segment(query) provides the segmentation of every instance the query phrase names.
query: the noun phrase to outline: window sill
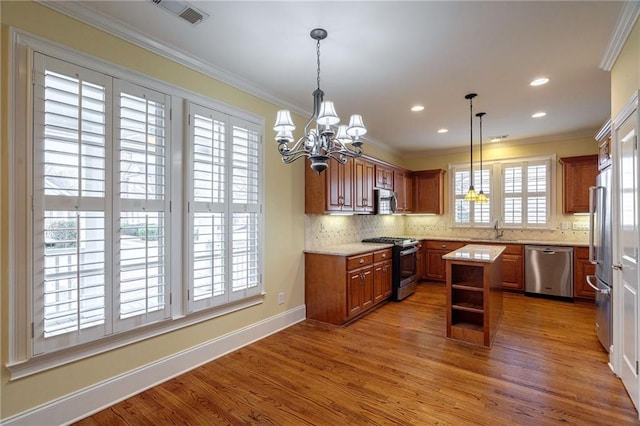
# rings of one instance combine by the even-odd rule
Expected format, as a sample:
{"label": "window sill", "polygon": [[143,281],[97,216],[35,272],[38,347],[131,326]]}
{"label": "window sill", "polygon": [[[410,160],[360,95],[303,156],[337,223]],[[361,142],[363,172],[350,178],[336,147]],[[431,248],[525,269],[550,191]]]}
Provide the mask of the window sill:
{"label": "window sill", "polygon": [[237,311],[261,304],[264,300],[264,293],[259,295],[236,302],[202,311],[193,313],[187,316],[171,319],[147,326],[137,330],[121,333],[103,338],[97,341],[34,357],[24,361],[11,363],[6,365],[10,373],[10,381],[19,379],[73,362],[148,339]]}

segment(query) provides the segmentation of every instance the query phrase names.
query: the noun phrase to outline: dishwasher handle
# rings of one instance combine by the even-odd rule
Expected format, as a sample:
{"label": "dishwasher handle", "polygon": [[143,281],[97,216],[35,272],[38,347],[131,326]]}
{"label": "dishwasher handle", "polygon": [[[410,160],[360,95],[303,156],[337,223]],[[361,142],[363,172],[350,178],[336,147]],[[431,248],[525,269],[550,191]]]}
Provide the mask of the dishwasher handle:
{"label": "dishwasher handle", "polygon": [[555,251],[548,248],[547,248],[543,250],[542,253],[550,255],[552,255],[556,253]]}
{"label": "dishwasher handle", "polygon": [[606,289],[601,289],[599,288],[591,282],[592,278],[596,278],[596,276],[594,275],[587,275],[586,277],[586,281],[589,286],[598,293],[604,294],[605,295],[610,293],[610,290]]}

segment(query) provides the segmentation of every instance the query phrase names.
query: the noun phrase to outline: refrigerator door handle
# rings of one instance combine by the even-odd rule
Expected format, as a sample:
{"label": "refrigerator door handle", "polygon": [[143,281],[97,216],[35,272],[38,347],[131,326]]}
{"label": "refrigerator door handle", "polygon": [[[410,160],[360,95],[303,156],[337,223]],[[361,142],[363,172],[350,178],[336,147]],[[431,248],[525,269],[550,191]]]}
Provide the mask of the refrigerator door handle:
{"label": "refrigerator door handle", "polygon": [[589,286],[598,293],[604,294],[608,294],[611,292],[607,289],[601,289],[599,288],[590,281],[594,278],[596,278],[595,275],[587,275],[586,277],[586,281]]}
{"label": "refrigerator door handle", "polygon": [[594,238],[595,238],[596,209],[596,190],[603,188],[600,186],[590,186],[589,189],[589,262],[595,265],[598,262],[596,258],[595,242]]}

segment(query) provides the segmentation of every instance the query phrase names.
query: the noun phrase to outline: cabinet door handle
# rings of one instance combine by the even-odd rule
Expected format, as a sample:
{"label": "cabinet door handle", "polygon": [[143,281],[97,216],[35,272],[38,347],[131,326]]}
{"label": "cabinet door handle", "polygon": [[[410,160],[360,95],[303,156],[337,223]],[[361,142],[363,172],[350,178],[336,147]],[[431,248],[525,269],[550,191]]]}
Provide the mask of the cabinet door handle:
{"label": "cabinet door handle", "polygon": [[447,245],[443,244],[442,243],[441,248],[445,249],[443,248],[446,248],[446,246]]}
{"label": "cabinet door handle", "polygon": [[365,263],[364,262],[364,259],[360,259],[359,262],[361,264]]}

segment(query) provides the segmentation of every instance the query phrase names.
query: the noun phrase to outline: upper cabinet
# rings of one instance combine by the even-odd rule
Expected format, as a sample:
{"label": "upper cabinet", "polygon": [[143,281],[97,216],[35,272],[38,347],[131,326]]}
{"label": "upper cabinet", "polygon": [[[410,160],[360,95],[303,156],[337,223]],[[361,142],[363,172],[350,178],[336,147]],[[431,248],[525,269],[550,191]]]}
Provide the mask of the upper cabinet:
{"label": "upper cabinet", "polygon": [[589,213],[589,187],[595,185],[598,171],[598,155],[587,155],[585,156],[567,157],[559,159],[563,167],[563,214]]}
{"label": "upper cabinet", "polygon": [[384,165],[376,164],[375,167],[375,178],[376,176],[375,186],[378,188],[382,188],[386,189],[393,190],[394,186],[393,179],[393,169],[389,167]]}
{"label": "upper cabinet", "polygon": [[608,120],[595,137],[598,142],[598,165],[599,171],[611,165],[612,161],[611,152],[611,120]]}
{"label": "upper cabinet", "polygon": [[375,208],[374,195],[375,173],[375,167],[373,163],[361,158],[357,158],[353,160],[354,166],[354,211],[357,212],[373,213]]}
{"label": "upper cabinet", "polygon": [[345,164],[341,164],[332,161],[327,169],[320,175],[310,169],[308,160],[306,161],[305,174],[305,181],[306,185],[305,194],[305,214],[323,214],[333,212],[354,212],[353,184],[354,168],[354,163],[353,159],[349,158]]}
{"label": "upper cabinet", "polygon": [[411,212],[413,209],[413,181],[411,175],[406,170],[396,170],[393,171],[393,183],[394,181],[393,189],[397,197],[397,207],[398,213],[402,213]]}
{"label": "upper cabinet", "polygon": [[413,213],[425,213],[441,215],[444,214],[444,180],[445,170],[439,169],[429,170],[415,172],[413,177],[415,187],[414,194]]}

